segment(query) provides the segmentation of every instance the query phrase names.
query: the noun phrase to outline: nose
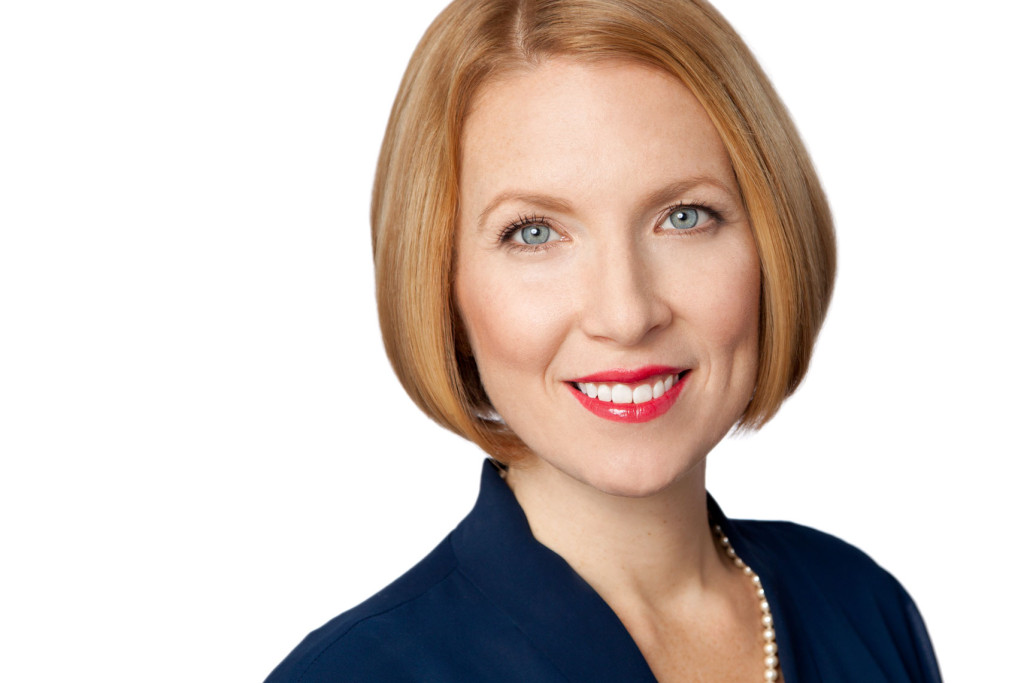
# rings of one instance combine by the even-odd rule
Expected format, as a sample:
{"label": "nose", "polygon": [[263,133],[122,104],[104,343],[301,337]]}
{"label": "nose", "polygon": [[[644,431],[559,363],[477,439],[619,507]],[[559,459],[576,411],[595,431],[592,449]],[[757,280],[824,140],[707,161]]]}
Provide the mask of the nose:
{"label": "nose", "polygon": [[671,319],[671,309],[658,285],[658,269],[642,248],[619,244],[598,254],[592,254],[585,266],[587,274],[579,280],[583,288],[580,315],[581,327],[588,336],[598,340],[612,342],[622,346],[634,346],[642,343],[658,331],[668,326]]}

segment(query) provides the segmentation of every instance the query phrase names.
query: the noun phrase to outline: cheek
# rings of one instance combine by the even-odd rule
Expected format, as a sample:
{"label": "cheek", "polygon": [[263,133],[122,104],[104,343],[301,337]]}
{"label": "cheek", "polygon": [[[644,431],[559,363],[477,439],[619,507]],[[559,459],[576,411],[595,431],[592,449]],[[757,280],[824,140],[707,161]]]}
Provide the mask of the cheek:
{"label": "cheek", "polygon": [[760,263],[754,247],[743,240],[732,248],[713,255],[709,254],[694,271],[687,311],[690,339],[695,344],[701,368],[703,404],[695,408],[697,418],[709,426],[701,446],[710,450],[741,416],[753,393],[757,377],[759,357],[760,289]]}
{"label": "cheek", "polygon": [[688,317],[704,341],[706,353],[720,359],[731,358],[732,362],[745,368],[757,363],[760,304],[760,263],[751,240],[743,239],[732,249],[724,251],[719,258],[708,258],[689,281],[691,286],[687,294]]}
{"label": "cheek", "polygon": [[552,283],[524,279],[521,274],[504,274],[499,264],[492,263],[461,265],[457,268],[455,288],[458,307],[482,381],[492,401],[507,388],[522,387],[523,378],[543,380],[547,368],[559,349],[572,314],[564,309],[565,303],[555,296]]}
{"label": "cheek", "polygon": [[716,331],[724,353],[731,355],[732,383],[741,407],[745,405],[755,386],[759,360],[760,294],[760,263],[752,246],[749,258],[730,287],[726,288],[726,297],[721,310],[726,311]]}
{"label": "cheek", "polygon": [[712,337],[725,346],[746,346],[752,343],[756,346],[759,321],[760,299],[760,278],[759,265],[755,260],[730,280],[721,284],[713,298],[713,308],[707,312],[709,316],[709,332]]}

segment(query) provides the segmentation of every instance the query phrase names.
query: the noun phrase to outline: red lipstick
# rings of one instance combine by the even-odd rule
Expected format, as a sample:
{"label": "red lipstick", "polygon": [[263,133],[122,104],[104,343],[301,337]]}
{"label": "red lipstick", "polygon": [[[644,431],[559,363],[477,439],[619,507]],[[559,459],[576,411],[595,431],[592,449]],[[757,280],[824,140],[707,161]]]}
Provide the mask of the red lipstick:
{"label": "red lipstick", "polygon": [[569,381],[580,383],[623,383],[640,382],[653,376],[673,374],[679,375],[682,369],[668,366],[655,366],[651,365],[633,370],[619,369],[609,370],[570,380]]}
{"label": "red lipstick", "polygon": [[636,370],[610,370],[576,379],[570,382],[582,383],[619,384],[636,383],[655,376],[673,374],[678,375],[675,384],[661,396],[639,403],[618,403],[592,398],[569,383],[569,390],[582,406],[597,416],[608,420],[629,423],[643,423],[661,416],[671,408],[682,391],[689,377],[689,369],[680,373],[679,369],[665,366],[650,366]]}

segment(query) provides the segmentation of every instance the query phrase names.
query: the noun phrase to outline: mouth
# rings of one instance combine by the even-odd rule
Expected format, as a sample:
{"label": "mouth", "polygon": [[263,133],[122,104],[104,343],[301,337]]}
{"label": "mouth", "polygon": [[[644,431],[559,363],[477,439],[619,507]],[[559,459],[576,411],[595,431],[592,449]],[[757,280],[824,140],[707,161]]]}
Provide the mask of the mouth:
{"label": "mouth", "polygon": [[650,421],[660,416],[669,410],[682,391],[690,374],[690,369],[682,370],[664,367],[652,367],[634,371],[610,371],[565,382],[572,394],[583,407],[599,417],[613,421],[635,423]]}

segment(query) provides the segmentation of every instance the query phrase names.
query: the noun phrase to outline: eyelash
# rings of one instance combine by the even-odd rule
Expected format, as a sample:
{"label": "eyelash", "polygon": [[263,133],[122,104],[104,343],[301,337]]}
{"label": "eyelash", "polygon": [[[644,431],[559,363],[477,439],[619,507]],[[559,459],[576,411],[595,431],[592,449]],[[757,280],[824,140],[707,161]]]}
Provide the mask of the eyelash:
{"label": "eyelash", "polygon": [[[513,251],[526,252],[536,252],[546,250],[561,241],[556,239],[540,245],[532,245],[520,244],[512,241],[513,234],[530,225],[538,225],[546,227],[557,234],[561,234],[551,224],[548,218],[534,214],[530,216],[520,215],[515,221],[504,228],[497,241]],[[717,227],[722,223],[723,218],[720,212],[708,205],[701,202],[687,202],[674,204],[660,213],[661,219],[658,223],[659,226],[674,212],[680,209],[697,209],[703,211],[708,215],[709,219],[704,225],[685,230],[675,230],[680,236],[692,236],[706,232]]]}
{"label": "eyelash", "polygon": [[664,223],[672,213],[680,209],[697,209],[706,213],[709,220],[703,225],[684,230],[673,230],[677,235],[690,237],[701,234],[718,227],[723,221],[723,217],[720,212],[708,205],[701,202],[687,202],[673,205],[661,214],[662,218],[659,224]]}
{"label": "eyelash", "polygon": [[534,214],[530,216],[520,215],[516,221],[506,227],[501,233],[498,241],[512,251],[521,252],[536,252],[545,250],[561,241],[557,239],[538,245],[520,244],[512,241],[513,234],[530,225],[538,225],[546,227],[553,232],[560,235],[556,229],[552,226],[548,218]]}

